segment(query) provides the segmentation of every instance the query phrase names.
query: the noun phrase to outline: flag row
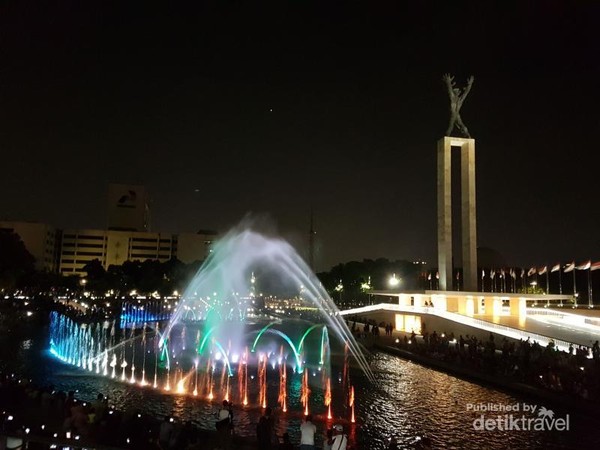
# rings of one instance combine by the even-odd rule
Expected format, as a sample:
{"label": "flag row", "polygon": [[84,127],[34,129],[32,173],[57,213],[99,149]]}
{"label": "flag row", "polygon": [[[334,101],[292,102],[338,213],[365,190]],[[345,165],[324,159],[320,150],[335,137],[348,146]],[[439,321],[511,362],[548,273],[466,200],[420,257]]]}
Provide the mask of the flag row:
{"label": "flag row", "polygon": [[[527,271],[524,269],[517,269],[493,269],[489,270],[489,275],[492,279],[499,274],[502,278],[508,274],[511,278],[516,278],[520,276],[522,279],[526,274],[529,278],[534,275],[543,275],[549,272],[552,273],[562,270],[563,273],[568,273],[574,270],[587,270],[594,271],[600,269],[600,262],[593,263],[589,260],[578,265],[574,262],[568,263],[563,266],[559,263],[552,266],[532,267]],[[486,274],[486,270],[484,268],[481,272],[481,278],[485,278]]]}

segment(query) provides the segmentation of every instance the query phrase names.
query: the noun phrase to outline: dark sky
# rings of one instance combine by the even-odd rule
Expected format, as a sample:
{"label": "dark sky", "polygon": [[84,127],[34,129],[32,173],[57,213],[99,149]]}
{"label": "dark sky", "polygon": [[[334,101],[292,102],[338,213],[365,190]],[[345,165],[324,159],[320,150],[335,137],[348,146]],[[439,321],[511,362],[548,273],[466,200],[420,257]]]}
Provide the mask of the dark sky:
{"label": "dark sky", "polygon": [[108,182],[146,184],[151,196],[154,231],[193,231],[202,227],[225,231],[249,212],[268,213],[281,232],[305,252],[311,206],[314,210],[319,250],[318,269],[325,269],[338,262],[373,257],[424,259],[435,265],[436,237],[436,142],[447,128],[447,98],[441,78],[448,71],[462,84],[471,73],[477,78],[461,115],[477,141],[478,223],[479,245],[498,249],[511,265],[600,258],[597,182],[600,126],[600,9],[597,2],[550,1],[534,2],[315,1],[204,2],[191,8],[166,1],[155,7],[140,2],[12,1],[0,5],[0,219],[47,221],[58,226],[102,228],[106,221],[106,198]]}

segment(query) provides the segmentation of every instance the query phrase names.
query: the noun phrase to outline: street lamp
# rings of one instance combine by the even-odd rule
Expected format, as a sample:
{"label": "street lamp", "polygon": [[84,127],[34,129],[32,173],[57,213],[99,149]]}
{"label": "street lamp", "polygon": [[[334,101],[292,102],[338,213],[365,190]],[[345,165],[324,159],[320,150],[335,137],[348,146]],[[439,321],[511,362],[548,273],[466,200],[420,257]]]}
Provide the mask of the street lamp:
{"label": "street lamp", "polygon": [[388,281],[389,286],[393,288],[397,287],[400,283],[400,279],[396,277],[396,275],[394,272]]}
{"label": "street lamp", "polygon": [[338,284],[335,288],[335,292],[336,290],[339,294],[339,300],[341,304],[342,296],[342,292],[344,288],[343,284],[341,278]]}
{"label": "street lamp", "polygon": [[363,282],[361,285],[361,289],[364,293],[368,293],[369,299],[369,304],[371,304],[371,297],[370,290],[372,289],[371,282],[371,277],[369,276],[367,282]]}

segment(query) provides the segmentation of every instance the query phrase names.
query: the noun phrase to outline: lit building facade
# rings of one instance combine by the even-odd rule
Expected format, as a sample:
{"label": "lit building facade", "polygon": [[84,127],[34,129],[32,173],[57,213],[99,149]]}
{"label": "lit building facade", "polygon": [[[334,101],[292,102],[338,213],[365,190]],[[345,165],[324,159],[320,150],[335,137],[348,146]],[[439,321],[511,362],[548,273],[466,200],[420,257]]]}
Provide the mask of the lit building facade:
{"label": "lit building facade", "polygon": [[0,222],[0,229],[18,234],[28,250],[36,259],[36,269],[60,273],[64,275],[85,276],[84,266],[97,258],[105,269],[112,265],[121,265],[126,261],[136,261],[155,260],[162,262],[175,258],[186,264],[206,259],[211,252],[213,243],[217,236],[217,231],[201,230],[195,233],[170,233],[148,232],[150,216],[145,186],[110,184],[108,191],[108,214],[107,229],[70,229],[60,230],[48,224],[23,222]]}
{"label": "lit building facade", "polygon": [[211,251],[212,244],[217,235],[216,232],[202,231],[198,233],[184,233],[178,234],[107,230],[64,230],[62,237],[59,270],[62,275],[85,275],[84,266],[97,258],[105,269],[112,265],[121,265],[126,261],[135,261],[156,260],[163,263],[174,257],[186,264],[205,259]]}

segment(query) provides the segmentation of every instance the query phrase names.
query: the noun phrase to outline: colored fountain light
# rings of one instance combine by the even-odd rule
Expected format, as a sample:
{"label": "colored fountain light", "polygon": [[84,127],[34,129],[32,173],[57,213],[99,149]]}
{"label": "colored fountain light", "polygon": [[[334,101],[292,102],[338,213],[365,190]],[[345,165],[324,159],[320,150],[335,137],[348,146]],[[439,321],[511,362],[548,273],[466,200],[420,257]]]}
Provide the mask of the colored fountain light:
{"label": "colored fountain light", "polygon": [[[260,234],[246,227],[239,227],[229,233],[216,244],[210,258],[205,262],[175,306],[150,298],[147,305],[125,305],[117,321],[82,324],[57,313],[52,314],[50,332],[50,352],[61,361],[139,388],[154,388],[170,394],[184,395],[215,402],[226,400],[245,406],[267,407],[269,400],[276,396],[268,394],[272,386],[278,386],[277,401],[283,412],[288,412],[291,400],[301,402],[303,414],[322,411],[329,421],[343,409],[349,420],[354,421],[354,388],[350,384],[349,358],[353,358],[369,380],[373,377],[366,360],[332,300],[295,250],[285,241]],[[319,317],[318,321],[282,318],[265,306],[265,292],[274,292],[281,298],[295,298]],[[332,343],[343,346],[343,362],[339,363],[340,371],[332,373]],[[339,381],[342,394],[336,399],[331,379]],[[293,385],[299,387],[295,399],[289,399]],[[319,395],[311,395],[313,391],[322,393],[324,401],[314,405]],[[160,321],[166,318],[165,309],[171,310],[169,323]],[[344,406],[344,398],[350,398],[347,410]],[[343,370],[343,377],[336,375]]]}

